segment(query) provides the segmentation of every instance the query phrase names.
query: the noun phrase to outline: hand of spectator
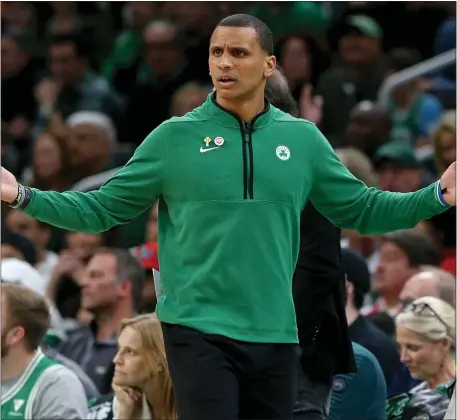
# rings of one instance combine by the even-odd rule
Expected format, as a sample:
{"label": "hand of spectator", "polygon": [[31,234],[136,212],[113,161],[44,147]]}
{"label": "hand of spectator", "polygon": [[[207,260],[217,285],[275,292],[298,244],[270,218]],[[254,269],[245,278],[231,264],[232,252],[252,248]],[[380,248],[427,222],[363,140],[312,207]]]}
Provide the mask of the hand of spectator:
{"label": "hand of spectator", "polygon": [[115,395],[119,405],[116,415],[116,418],[128,418],[132,415],[135,410],[141,406],[142,401],[142,397],[141,392],[129,387],[121,387],[113,383],[112,386]]}
{"label": "hand of spectator", "polygon": [[58,84],[54,81],[50,79],[44,79],[39,82],[35,89],[35,96],[37,100],[41,106],[46,106],[48,107],[53,106],[59,92],[60,88]]}
{"label": "hand of spectator", "polygon": [[54,269],[53,276],[54,277],[68,276],[72,278],[76,281],[78,281],[84,269],[84,264],[72,251],[66,250],[60,254],[59,260]]}
{"label": "hand of spectator", "polygon": [[312,122],[316,124],[320,123],[322,119],[323,99],[321,96],[312,96],[312,88],[311,84],[305,84],[302,89],[300,94],[299,103],[300,114],[301,118],[305,119]]}
{"label": "hand of spectator", "polygon": [[447,190],[443,195],[444,200],[451,206],[456,206],[456,196],[455,192],[456,182],[456,162],[453,162],[443,174],[440,180],[440,184],[442,189],[446,189]]}
{"label": "hand of spectator", "polygon": [[9,126],[9,132],[13,138],[23,138],[28,136],[29,130],[29,124],[27,120],[25,118],[21,116],[16,116],[12,121]]}
{"label": "hand of spectator", "polygon": [[18,195],[18,182],[13,174],[2,167],[1,180],[1,200],[6,202],[10,204],[14,202]]}

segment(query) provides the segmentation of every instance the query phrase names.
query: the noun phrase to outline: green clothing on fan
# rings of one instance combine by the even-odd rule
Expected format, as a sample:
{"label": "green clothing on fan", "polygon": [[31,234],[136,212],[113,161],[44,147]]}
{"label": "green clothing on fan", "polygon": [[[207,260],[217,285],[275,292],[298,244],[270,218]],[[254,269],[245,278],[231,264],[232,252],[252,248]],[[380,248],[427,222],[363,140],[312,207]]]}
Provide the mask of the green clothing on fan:
{"label": "green clothing on fan", "polygon": [[116,225],[132,221],[159,198],[159,256],[161,281],[164,292],[158,297],[157,314],[162,322],[186,326],[208,334],[219,334],[240,341],[266,343],[294,343],[298,342],[294,304],[292,297],[292,278],[298,257],[301,213],[309,198],[319,211],[339,227],[367,234],[377,234],[414,227],[420,221],[447,210],[438,197],[439,182],[414,193],[402,194],[381,191],[368,187],[353,176],[339,160],[330,145],[313,123],[293,117],[268,104],[248,125],[217,104],[214,94],[210,94],[204,104],[182,117],[175,117],[161,124],[142,143],[126,166],[99,190],[87,193],[71,192],[60,193],[31,189],[31,199],[23,211],[32,217],[66,229],[90,233],[105,231]]}
{"label": "green clothing on fan", "polygon": [[7,391],[2,394],[1,399],[1,418],[5,420],[11,420],[9,419],[19,420],[32,419],[32,409],[40,382],[41,375],[44,371],[53,366],[59,366],[58,363],[46,357],[41,351],[37,351],[37,354],[16,383]]}
{"label": "green clothing on fan", "polygon": [[254,7],[250,14],[257,17],[268,25],[272,32],[275,42],[284,37],[291,34],[304,32],[308,34],[319,35],[325,34],[330,25],[330,18],[322,7],[322,3],[313,1],[297,1],[295,2],[289,2],[281,4],[264,3]]}

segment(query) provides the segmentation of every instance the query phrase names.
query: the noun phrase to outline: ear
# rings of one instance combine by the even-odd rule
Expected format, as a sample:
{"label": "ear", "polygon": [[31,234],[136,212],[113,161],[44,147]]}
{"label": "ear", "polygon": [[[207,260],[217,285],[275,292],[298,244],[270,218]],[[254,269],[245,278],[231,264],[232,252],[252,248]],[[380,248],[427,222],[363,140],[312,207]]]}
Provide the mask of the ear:
{"label": "ear", "polygon": [[276,58],[273,54],[272,56],[267,57],[265,61],[264,72],[264,78],[268,78],[274,71],[276,67]]}
{"label": "ear", "polygon": [[6,341],[11,345],[17,344],[19,342],[23,339],[25,335],[25,331],[23,327],[15,327],[15,328],[9,331],[6,337]]}
{"label": "ear", "polygon": [[128,280],[122,280],[118,286],[118,294],[119,298],[125,298],[132,295],[132,283]]}
{"label": "ear", "polygon": [[347,281],[346,282],[346,288],[348,297],[350,296],[352,297],[354,293],[354,286],[351,282]]}
{"label": "ear", "polygon": [[450,352],[453,344],[450,338],[449,337],[445,337],[442,342],[443,347],[445,351]]}

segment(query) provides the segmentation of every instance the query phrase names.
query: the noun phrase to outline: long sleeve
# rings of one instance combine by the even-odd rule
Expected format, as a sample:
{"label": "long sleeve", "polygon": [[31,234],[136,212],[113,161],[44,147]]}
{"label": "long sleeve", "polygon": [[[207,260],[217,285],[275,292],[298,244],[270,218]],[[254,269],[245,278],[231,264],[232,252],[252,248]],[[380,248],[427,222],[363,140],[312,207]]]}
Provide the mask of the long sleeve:
{"label": "long sleeve", "polygon": [[164,138],[168,129],[166,124],[162,124],[148,136],[135,152],[134,156],[130,160],[114,177],[102,186],[100,190],[86,193],[72,191],[61,193],[32,189],[32,197],[30,203],[22,210],[29,216],[58,227],[71,230],[89,233],[98,233],[132,220],[153,204],[162,192],[165,173],[165,161]]}
{"label": "long sleeve", "polygon": [[439,201],[438,194],[438,182],[418,191],[410,193],[395,193],[378,190],[374,188],[368,188],[364,183],[353,176],[346,167],[342,164],[324,136],[315,128],[316,136],[312,144],[314,157],[312,161],[314,176],[310,199],[318,210],[333,223],[343,229],[355,230],[363,234],[380,234],[402,229],[412,228],[420,221],[431,217],[444,211],[448,208]]}

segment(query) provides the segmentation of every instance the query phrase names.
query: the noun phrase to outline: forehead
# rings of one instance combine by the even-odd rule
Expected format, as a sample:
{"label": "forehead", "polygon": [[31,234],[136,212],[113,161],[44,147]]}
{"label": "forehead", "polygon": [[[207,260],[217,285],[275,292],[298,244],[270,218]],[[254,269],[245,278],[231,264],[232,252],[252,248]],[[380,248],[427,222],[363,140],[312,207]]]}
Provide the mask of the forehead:
{"label": "forehead", "polygon": [[126,347],[134,349],[142,349],[142,342],[141,337],[139,333],[129,326],[126,326],[122,331],[118,338],[118,342],[119,348]]}
{"label": "forehead", "polygon": [[14,209],[13,209],[8,212],[7,216],[6,216],[9,223],[17,223],[26,224],[24,223],[34,224],[34,223],[38,224],[38,222],[22,212]]}
{"label": "forehead", "polygon": [[69,42],[70,43],[54,44],[50,45],[49,50],[50,54],[60,54],[71,55],[76,54],[76,49],[74,44]]}
{"label": "forehead", "polygon": [[211,38],[210,45],[212,47],[226,48],[227,47],[231,48],[236,47],[254,48],[257,47],[260,49],[257,32],[253,28],[233,27],[217,27],[214,31]]}
{"label": "forehead", "polygon": [[423,343],[427,340],[425,340],[418,334],[408,329],[401,325],[397,325],[396,330],[396,339],[398,342],[407,343]]}
{"label": "forehead", "polygon": [[93,256],[89,262],[88,267],[91,268],[104,268],[114,270],[116,269],[116,260],[115,256],[107,253],[102,254],[102,253]]}

